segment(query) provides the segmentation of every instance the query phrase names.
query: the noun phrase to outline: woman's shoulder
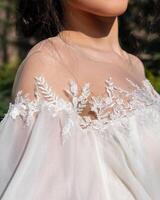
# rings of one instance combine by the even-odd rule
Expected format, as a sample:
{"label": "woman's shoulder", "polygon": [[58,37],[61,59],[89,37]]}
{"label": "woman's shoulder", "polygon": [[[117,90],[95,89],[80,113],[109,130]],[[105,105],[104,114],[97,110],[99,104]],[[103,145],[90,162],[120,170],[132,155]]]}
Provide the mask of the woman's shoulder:
{"label": "woman's shoulder", "polygon": [[46,56],[47,57],[52,56],[52,58],[58,58],[59,49],[61,49],[61,42],[58,36],[53,36],[55,37],[50,37],[42,40],[34,44],[31,48],[26,55],[25,59],[27,59],[31,56],[35,54],[42,54]]}
{"label": "woman's shoulder", "polygon": [[129,55],[132,65],[133,67],[134,65],[134,68],[137,74],[138,74],[144,78],[145,80],[145,68],[143,63],[141,59],[136,55],[129,53],[127,54]]}
{"label": "woman's shoulder", "polygon": [[33,99],[35,94],[34,95],[35,83],[35,77],[43,76],[48,84],[52,88],[54,88],[54,91],[61,95],[65,98],[65,96],[63,93],[63,88],[67,83],[69,78],[70,78],[69,74],[63,65],[63,55],[58,55],[61,53],[63,54],[63,52],[59,52],[61,48],[60,45],[61,45],[58,39],[58,37],[51,37],[53,38],[48,38],[41,41],[34,45],[30,50],[26,56],[22,61],[19,66],[17,71],[13,85],[12,92],[12,101],[14,102],[15,97],[17,93],[21,90],[25,93],[29,93],[30,94],[30,98]]}

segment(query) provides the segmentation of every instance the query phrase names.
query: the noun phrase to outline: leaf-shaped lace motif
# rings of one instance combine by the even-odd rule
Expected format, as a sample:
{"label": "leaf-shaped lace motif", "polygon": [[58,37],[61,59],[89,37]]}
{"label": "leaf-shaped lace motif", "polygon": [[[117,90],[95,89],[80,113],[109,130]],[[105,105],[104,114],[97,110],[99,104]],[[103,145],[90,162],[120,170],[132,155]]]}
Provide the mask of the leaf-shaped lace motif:
{"label": "leaf-shaped lace motif", "polygon": [[53,104],[55,104],[59,99],[58,97],[48,85],[44,78],[45,77],[40,76],[39,77],[35,77],[35,85],[36,89],[35,92],[37,95],[39,99],[41,94],[42,96],[43,97],[49,102]]}
{"label": "leaf-shaped lace motif", "polygon": [[19,90],[17,94],[15,99],[15,103],[14,104],[10,103],[9,105],[9,109],[7,113],[9,115],[14,119],[15,119],[19,116],[25,121],[26,125],[29,125],[32,121],[34,117],[34,114],[39,111],[39,100],[38,98],[32,101],[29,100],[28,96],[29,94],[22,95],[22,90]]}
{"label": "leaf-shaped lace motif", "polygon": [[[147,78],[143,82],[143,86],[141,87],[136,84],[127,78],[126,79],[134,88],[131,92],[123,89],[115,85],[113,81],[112,82],[112,77],[109,77],[105,82],[105,87],[106,95],[102,97],[103,96],[93,96],[92,95],[91,100],[87,100],[90,94],[90,90],[89,85],[84,85],[80,96],[78,96],[78,87],[76,82],[71,80],[70,84],[70,88],[66,90],[71,97],[72,97],[72,101],[73,107],[78,110],[76,111],[80,114],[83,110],[85,107],[87,102],[89,102],[90,108],[91,111],[95,113],[97,119],[93,119],[92,120],[90,116],[79,116],[80,120],[81,124],[80,122],[81,127],[86,128],[91,126],[93,129],[93,127],[98,130],[99,128],[103,129],[105,124],[106,125],[113,120],[127,116],[128,113],[137,109],[143,108],[146,106],[151,105],[156,102],[160,102],[160,95],[156,92],[151,84]],[[84,106],[80,107],[82,109],[79,109],[78,105],[83,103],[79,97],[81,96],[85,96],[85,102]],[[84,91],[85,91],[87,95],[83,95]]]}
{"label": "leaf-shaped lace motif", "polygon": [[83,111],[86,106],[88,99],[88,98],[90,94],[90,87],[89,83],[87,83],[83,86],[81,94],[78,97],[78,87],[75,81],[74,80],[70,80],[70,87],[69,89],[65,89],[66,92],[70,95],[72,99],[72,103],[74,108],[77,112],[79,114]]}
{"label": "leaf-shaped lace motif", "polygon": [[[89,101],[90,91],[90,83],[85,83],[79,95],[78,86],[75,80],[70,80],[69,84],[69,88],[65,90],[70,97],[71,97],[71,101],[67,101],[57,95],[47,83],[43,75],[35,77],[35,98],[32,102],[27,97],[28,94],[22,96],[22,91],[18,91],[14,104],[10,104],[10,106],[8,114],[14,119],[19,115],[28,125],[31,122],[35,113],[39,112],[42,104],[45,103],[47,104],[49,110],[51,109],[52,116],[56,116],[56,114],[61,110],[65,110],[70,112],[67,113],[71,113],[74,111],[76,111],[80,126],[84,131],[88,129],[96,130],[103,133],[107,125],[115,120],[126,116],[133,111],[141,109],[152,104],[156,103],[160,104],[160,96],[154,89],[152,85],[148,79],[144,79],[142,88],[140,87],[128,79],[126,79],[135,89],[131,92],[130,92],[119,87],[113,82],[110,76],[105,82],[105,87],[106,95],[102,97],[103,96],[92,96]],[[62,137],[66,140],[71,133],[71,129],[74,123],[73,122],[70,114],[69,114],[66,122],[62,131]],[[81,114],[88,102],[91,111],[95,113],[97,119],[93,119],[89,116],[82,116]]]}

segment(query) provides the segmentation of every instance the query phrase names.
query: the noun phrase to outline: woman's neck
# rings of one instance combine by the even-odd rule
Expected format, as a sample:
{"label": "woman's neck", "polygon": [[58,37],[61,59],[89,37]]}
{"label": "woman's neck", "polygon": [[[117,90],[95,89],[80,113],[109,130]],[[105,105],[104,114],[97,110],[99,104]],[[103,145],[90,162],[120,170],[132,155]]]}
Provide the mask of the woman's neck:
{"label": "woman's neck", "polygon": [[121,55],[122,51],[122,50],[119,43],[118,30],[118,18],[116,17],[103,17],[91,14],[90,13],[69,7],[65,13],[65,18],[67,23],[65,24],[65,28],[61,33],[62,37],[64,34],[65,40],[66,40],[74,44],[84,47],[94,48],[95,49],[105,51],[114,51],[119,54]]}

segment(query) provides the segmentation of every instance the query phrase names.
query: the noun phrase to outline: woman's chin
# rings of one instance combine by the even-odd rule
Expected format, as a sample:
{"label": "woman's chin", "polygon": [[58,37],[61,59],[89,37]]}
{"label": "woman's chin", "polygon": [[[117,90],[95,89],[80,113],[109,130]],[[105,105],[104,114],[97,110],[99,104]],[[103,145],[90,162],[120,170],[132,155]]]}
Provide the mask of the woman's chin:
{"label": "woman's chin", "polygon": [[116,9],[108,10],[99,8],[101,9],[98,9],[92,10],[90,13],[94,14],[98,16],[107,17],[117,17],[123,14],[124,14],[127,9],[127,7],[123,9]]}
{"label": "woman's chin", "polygon": [[85,11],[89,13],[95,14],[95,15],[99,16],[110,17],[122,15],[127,9],[128,5],[128,0],[86,0],[68,0],[67,4],[77,9]]}
{"label": "woman's chin", "polygon": [[116,4],[111,6],[106,5],[106,7],[104,6],[101,11],[100,13],[99,11],[99,15],[106,16],[106,17],[110,17],[119,16],[125,13],[127,9],[128,5],[129,4],[124,4],[120,5]]}

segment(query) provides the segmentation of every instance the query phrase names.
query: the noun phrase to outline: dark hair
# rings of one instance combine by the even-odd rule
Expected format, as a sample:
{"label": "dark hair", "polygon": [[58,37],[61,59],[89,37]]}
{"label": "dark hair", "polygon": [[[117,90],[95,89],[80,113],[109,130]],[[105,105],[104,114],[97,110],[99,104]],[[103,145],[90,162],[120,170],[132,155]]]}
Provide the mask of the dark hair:
{"label": "dark hair", "polygon": [[50,37],[55,36],[63,29],[64,16],[63,15],[63,7],[62,0],[17,0],[17,29],[27,37],[35,36],[36,38],[43,39]]}

